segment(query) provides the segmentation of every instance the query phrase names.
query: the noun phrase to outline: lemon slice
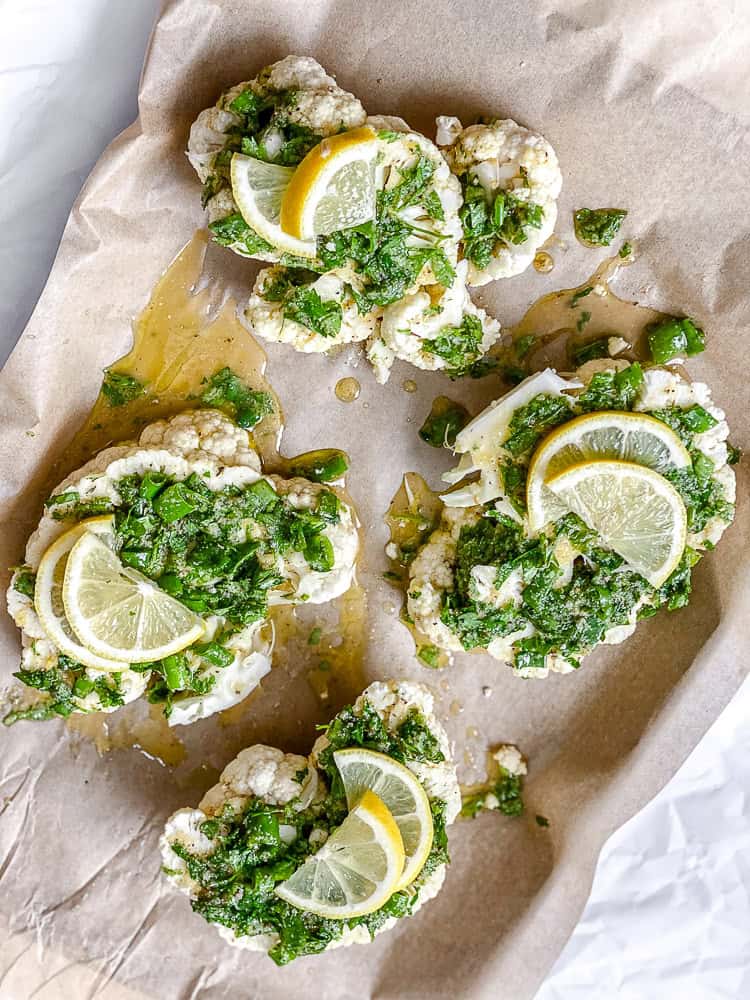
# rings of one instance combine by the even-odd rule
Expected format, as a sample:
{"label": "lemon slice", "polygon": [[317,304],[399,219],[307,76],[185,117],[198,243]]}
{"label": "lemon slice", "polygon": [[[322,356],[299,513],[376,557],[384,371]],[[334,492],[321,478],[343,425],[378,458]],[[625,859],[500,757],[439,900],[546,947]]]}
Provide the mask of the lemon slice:
{"label": "lemon slice", "polygon": [[589,459],[616,459],[644,465],[660,473],[671,469],[688,467],[691,463],[690,455],[675,432],[663,422],[645,414],[613,411],[586,414],[569,421],[546,436],[533,455],[528,471],[526,493],[529,527],[535,532],[566,513],[566,508],[545,485],[545,480],[574,465]]}
{"label": "lemon slice", "polygon": [[433,822],[429,799],[417,777],[405,766],[383,754],[363,748],[350,748],[333,753],[334,760],[342,778],[348,805],[350,809],[359,801],[366,790],[371,790],[383,801],[395,820],[402,837],[406,860],[404,869],[398,888],[408,886],[420,872],[431,850],[433,839]]}
{"label": "lemon slice", "polygon": [[195,642],[204,632],[204,625],[200,618],[142,574],[122,564],[115,553],[92,532],[84,532],[70,550],[64,574],[62,595],[66,617],[81,644],[97,655],[126,663],[154,661],[178,652]]}
{"label": "lemon slice", "polygon": [[660,587],[678,565],[686,544],[687,518],[684,503],[675,488],[659,473],[638,464],[619,461],[595,460],[575,465],[547,480],[547,485],[565,506],[576,514],[601,537],[603,543],[615,551],[653,586]]}
{"label": "lemon slice", "polygon": [[295,172],[295,168],[269,163],[237,153],[232,158],[230,169],[232,192],[241,214],[250,227],[279,251],[305,258],[315,258],[317,253],[315,240],[300,240],[282,229],[279,220],[283,194]]}
{"label": "lemon slice", "polygon": [[127,664],[98,656],[79,643],[65,615],[62,595],[64,574],[70,550],[85,531],[93,532],[111,547],[114,541],[112,528],[113,518],[110,514],[89,519],[74,526],[61,535],[43,554],[37,570],[34,597],[34,607],[45,633],[59,651],[88,667],[106,671],[119,671],[125,669]]}
{"label": "lemon slice", "polygon": [[318,236],[357,226],[374,218],[376,209],[376,195],[374,175],[374,163],[378,150],[376,134],[373,129],[365,126],[326,138],[309,152],[297,167],[283,195],[280,212],[281,227],[288,233],[301,240],[310,240]]}
{"label": "lemon slice", "polygon": [[367,790],[345,820],[316,853],[307,859],[290,878],[278,885],[275,890],[280,897],[296,908],[330,919],[347,919],[368,914],[382,907],[397,889],[403,872],[405,855],[401,834],[394,818],[383,802],[374,792]]}

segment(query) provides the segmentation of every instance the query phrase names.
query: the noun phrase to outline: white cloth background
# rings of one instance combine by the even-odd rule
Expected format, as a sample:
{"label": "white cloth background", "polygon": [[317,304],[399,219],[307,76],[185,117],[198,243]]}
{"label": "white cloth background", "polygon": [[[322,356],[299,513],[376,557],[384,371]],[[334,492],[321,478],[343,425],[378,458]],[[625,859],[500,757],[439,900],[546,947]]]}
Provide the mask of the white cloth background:
{"label": "white cloth background", "polygon": [[[749,680],[668,786],[645,809],[610,838],[601,853],[589,902],[571,939],[538,994],[536,1000],[584,1000],[615,997],[627,1000],[739,1000],[750,994],[750,684]],[[85,178],[108,142],[135,117],[139,70],[159,0],[0,0],[0,362],[4,361],[24,327],[46,280],[68,212]]]}

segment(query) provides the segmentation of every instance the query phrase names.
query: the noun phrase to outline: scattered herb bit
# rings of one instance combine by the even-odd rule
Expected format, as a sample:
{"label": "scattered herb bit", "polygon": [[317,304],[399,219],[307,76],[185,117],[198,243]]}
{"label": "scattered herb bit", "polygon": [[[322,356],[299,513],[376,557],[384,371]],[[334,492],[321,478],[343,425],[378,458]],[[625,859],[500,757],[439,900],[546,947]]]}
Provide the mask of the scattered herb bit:
{"label": "scattered herb bit", "polygon": [[454,376],[460,376],[466,374],[470,366],[481,354],[481,345],[483,337],[483,331],[481,322],[478,317],[468,314],[464,316],[460,326],[443,328],[435,339],[429,342],[429,347],[425,346],[425,350],[447,361],[450,374]]}
{"label": "scattered herb bit", "polygon": [[664,364],[677,357],[684,356],[691,356],[701,353],[705,348],[705,333],[689,317],[670,317],[662,321],[651,325],[646,330],[649,349],[653,360],[655,364]]}
{"label": "scattered herb bit", "polygon": [[549,820],[545,817],[541,815],[537,814],[535,817],[535,821],[538,826],[544,828],[548,828],[550,825]]}
{"label": "scattered herb bit", "polygon": [[34,593],[36,576],[29,566],[23,565],[14,569],[15,577],[13,583],[13,588],[16,592],[33,599]]}
{"label": "scattered herb bit", "polygon": [[485,810],[496,810],[508,816],[520,816],[524,810],[524,805],[522,797],[523,781],[523,776],[511,773],[501,765],[498,769],[498,777],[488,790],[463,797],[462,802],[461,815],[466,818],[474,818],[481,812]]}
{"label": "scattered herb bit", "polygon": [[446,447],[452,447],[459,431],[465,426],[469,419],[468,411],[460,404],[451,401],[444,397],[438,397],[419,431],[419,437],[431,446],[439,448]]}
{"label": "scattered herb bit", "polygon": [[617,209],[595,209],[583,208],[574,212],[574,227],[576,236],[582,243],[592,246],[609,246],[621,227],[622,222],[627,214],[627,210]]}
{"label": "scattered herb bit", "polygon": [[608,345],[608,337],[604,337],[579,345],[572,346],[572,360],[575,367],[579,367],[589,361],[609,356]]}
{"label": "scattered herb bit", "polygon": [[583,310],[581,313],[577,321],[576,326],[578,332],[581,332],[586,325],[591,319],[591,312]]}
{"label": "scattered herb bit", "polygon": [[242,427],[249,430],[253,428],[267,415],[271,414],[274,408],[271,396],[267,392],[251,390],[229,367],[223,367],[203,383],[208,385],[199,398],[203,404],[224,410]]}
{"label": "scattered herb bit", "polygon": [[319,644],[321,640],[322,636],[322,630],[320,627],[316,627],[311,630],[308,639],[308,645],[314,646]]}
{"label": "scattered herb bit", "polygon": [[417,648],[417,657],[427,666],[434,669],[440,667],[442,654],[438,647],[431,645],[424,645]]}
{"label": "scattered herb bit", "polygon": [[146,385],[131,375],[106,369],[104,375],[101,392],[111,407],[120,407],[142,396],[146,390]]}
{"label": "scattered herb bit", "polygon": [[349,467],[348,458],[344,452],[333,449],[327,449],[298,456],[292,460],[289,473],[293,476],[300,476],[315,482],[333,482],[341,479],[346,473]]}
{"label": "scattered herb bit", "polygon": [[625,241],[618,252],[618,256],[622,259],[626,259],[632,255],[633,249],[631,243]]}
{"label": "scattered herb bit", "polygon": [[571,296],[570,305],[571,308],[575,308],[580,300],[593,292],[593,286],[587,286],[578,290]]}
{"label": "scattered herb bit", "polygon": [[340,331],[343,315],[342,306],[336,301],[322,300],[318,292],[313,287],[298,287],[286,298],[283,310],[283,317],[299,324],[323,337],[330,338],[335,337]]}

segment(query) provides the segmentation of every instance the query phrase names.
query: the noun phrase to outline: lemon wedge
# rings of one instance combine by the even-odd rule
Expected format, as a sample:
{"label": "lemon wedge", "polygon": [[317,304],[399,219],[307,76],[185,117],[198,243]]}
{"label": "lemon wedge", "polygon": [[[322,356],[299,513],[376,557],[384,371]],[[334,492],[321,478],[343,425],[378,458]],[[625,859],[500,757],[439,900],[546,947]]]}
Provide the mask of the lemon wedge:
{"label": "lemon wedge", "polygon": [[374,792],[366,790],[339,828],[332,834],[319,850],[302,864],[291,877],[277,886],[274,892],[294,907],[330,919],[347,919],[366,915],[382,907],[398,887],[404,868],[404,847],[397,823],[385,804]]}
{"label": "lemon wedge", "polygon": [[115,553],[92,532],[85,531],[71,548],[64,573],[62,596],[66,617],[80,643],[96,655],[125,663],[150,662],[178,652],[195,642],[203,634],[205,627],[200,618],[142,574],[122,564]]}
{"label": "lemon wedge", "polygon": [[566,513],[566,508],[545,485],[546,480],[573,465],[592,459],[614,459],[637,463],[662,473],[670,469],[690,467],[690,455],[675,432],[664,423],[646,414],[614,411],[584,414],[564,424],[545,437],[533,455],[528,472],[526,488],[527,511],[530,529],[535,532]]}
{"label": "lemon wedge", "polygon": [[79,643],[66,617],[62,597],[64,574],[70,550],[85,531],[93,532],[106,544],[112,547],[114,542],[112,514],[99,517],[94,517],[77,524],[62,534],[44,553],[37,568],[34,596],[34,607],[44,631],[59,651],[88,667],[106,671],[119,671],[125,669],[127,664],[99,656],[87,649]]}
{"label": "lemon wedge", "polygon": [[250,227],[277,250],[304,258],[315,258],[317,252],[315,240],[300,240],[284,231],[279,222],[282,198],[296,168],[269,163],[237,153],[232,158],[230,169],[232,192],[241,214]]}
{"label": "lemon wedge", "polygon": [[383,754],[363,748],[350,748],[333,753],[334,760],[341,776],[349,808],[354,807],[368,789],[372,791],[385,803],[401,832],[406,860],[403,873],[397,888],[403,888],[411,883],[421,870],[431,850],[433,839],[433,822],[429,799],[417,777],[404,765]]}
{"label": "lemon wedge", "polygon": [[374,218],[376,209],[376,194],[374,172],[374,162],[378,152],[376,132],[371,127],[364,126],[326,138],[309,152],[297,167],[283,194],[280,211],[280,224],[285,232],[300,240],[313,240],[318,236],[357,226]]}
{"label": "lemon wedge", "polygon": [[577,464],[548,479],[546,485],[565,506],[576,514],[601,537],[603,543],[616,552],[654,587],[661,586],[678,565],[686,544],[687,519],[685,506],[679,494],[669,481],[652,469],[634,463],[619,461],[595,460]]}

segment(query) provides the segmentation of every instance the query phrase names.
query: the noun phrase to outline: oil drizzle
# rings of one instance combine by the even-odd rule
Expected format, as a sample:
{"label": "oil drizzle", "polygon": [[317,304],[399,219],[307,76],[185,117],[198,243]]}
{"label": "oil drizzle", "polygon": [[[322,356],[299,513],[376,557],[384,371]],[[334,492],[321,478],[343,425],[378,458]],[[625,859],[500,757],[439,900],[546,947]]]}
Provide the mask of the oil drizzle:
{"label": "oil drizzle", "polygon": [[335,395],[341,402],[350,403],[356,401],[360,394],[361,390],[361,386],[358,380],[352,377],[346,377],[341,379],[336,383],[335,390]]}
{"label": "oil drizzle", "polygon": [[647,355],[644,331],[648,325],[664,318],[664,313],[618,297],[609,286],[622,266],[632,264],[631,256],[624,259],[617,257],[605,259],[588,280],[574,288],[561,289],[544,295],[532,305],[512,331],[513,362],[519,365],[518,346],[523,345],[521,366],[530,373],[548,366],[564,371],[571,369],[573,349],[606,336],[617,336],[628,342],[628,347],[619,356],[629,360],[644,359]]}
{"label": "oil drizzle", "polygon": [[[416,473],[406,473],[398,490],[392,500],[385,519],[390,535],[386,551],[391,566],[386,577],[403,592],[404,598],[408,587],[408,567],[418,550],[439,523],[443,505],[438,495],[431,490],[423,478]],[[418,629],[408,615],[404,605],[400,619],[410,631],[414,640],[417,656],[422,664],[433,669],[439,669],[448,665],[451,659],[448,653],[439,649]]]}
{"label": "oil drizzle", "polygon": [[222,368],[229,367],[251,389],[268,393],[273,401],[273,413],[265,417],[252,431],[253,443],[265,465],[273,466],[277,458],[283,418],[278,399],[264,376],[267,359],[263,350],[236,318],[236,303],[230,297],[220,301],[218,290],[210,284],[199,287],[207,245],[207,234],[200,230],[182,250],[158,282],[147,305],[134,322],[132,350],[109,367],[111,371],[132,376],[144,385],[143,394],[123,405],[114,408],[101,392],[89,416],[51,470],[51,478],[56,482],[108,445],[135,438],[145,424],[194,407],[205,387],[205,381]]}
{"label": "oil drizzle", "polygon": [[536,253],[533,262],[534,269],[539,273],[545,274],[551,272],[554,267],[554,258],[546,251],[541,250]]}
{"label": "oil drizzle", "polygon": [[67,728],[93,743],[101,756],[115,749],[135,749],[167,766],[174,767],[182,762],[186,755],[185,746],[168,724],[159,705],[149,705],[145,714],[143,713],[144,703],[130,706],[125,712],[84,714],[74,713],[68,717]]}

